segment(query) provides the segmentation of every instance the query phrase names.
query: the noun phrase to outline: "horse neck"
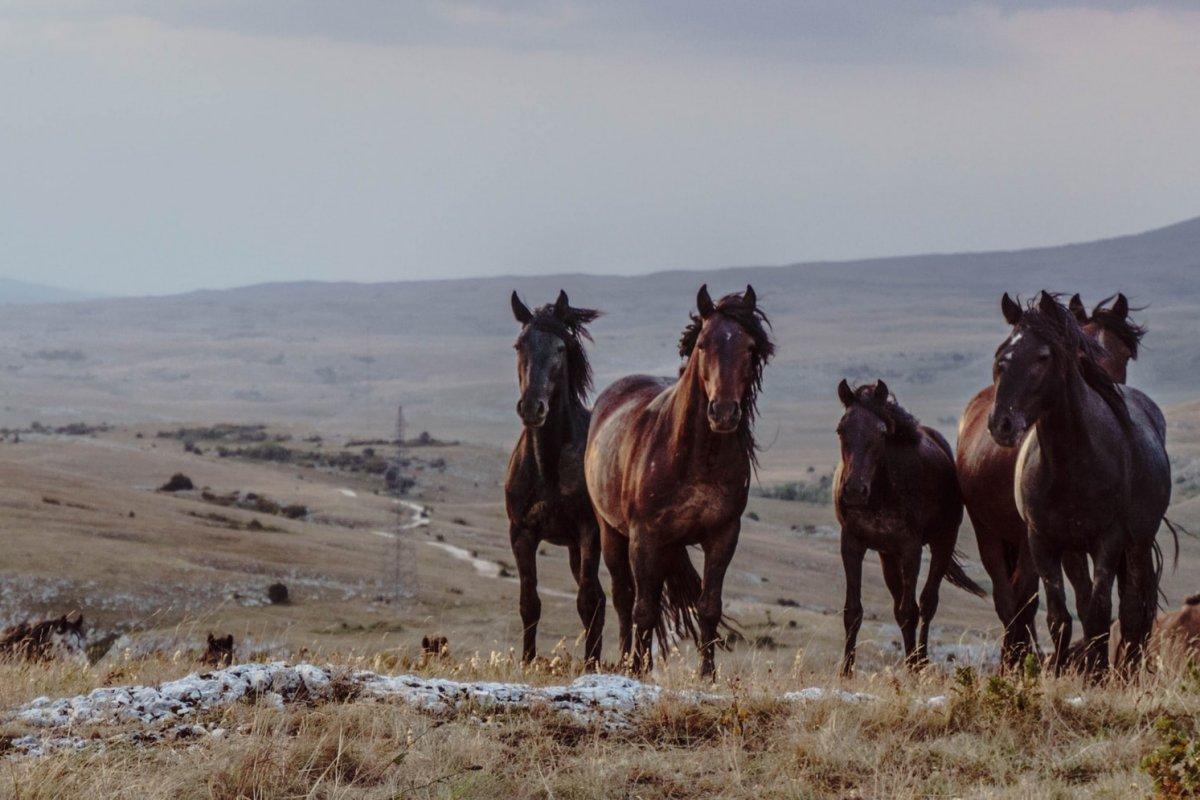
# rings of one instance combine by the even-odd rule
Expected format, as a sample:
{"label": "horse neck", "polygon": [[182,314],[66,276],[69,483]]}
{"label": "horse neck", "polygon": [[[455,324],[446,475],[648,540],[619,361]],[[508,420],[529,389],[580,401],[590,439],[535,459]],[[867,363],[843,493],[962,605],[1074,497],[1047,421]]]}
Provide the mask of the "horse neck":
{"label": "horse neck", "polygon": [[557,386],[551,396],[550,407],[546,420],[541,427],[527,429],[530,446],[537,472],[542,478],[550,482],[557,482],[563,450],[574,442],[579,428],[578,421],[586,415],[586,410],[579,398],[573,396],[561,386]]}
{"label": "horse neck", "polygon": [[748,464],[748,458],[741,446],[739,434],[717,434],[710,429],[707,416],[708,404],[693,354],[673,389],[675,395],[667,408],[671,447],[669,456],[675,460],[679,472],[685,472],[691,466],[710,474],[715,466]]}
{"label": "horse neck", "polygon": [[1090,453],[1094,449],[1089,429],[1090,406],[1104,402],[1093,389],[1087,385],[1078,369],[1073,368],[1068,371],[1067,378],[1056,393],[1049,407],[1039,418],[1036,424],[1039,446],[1051,465],[1061,465],[1082,458],[1090,461]]}

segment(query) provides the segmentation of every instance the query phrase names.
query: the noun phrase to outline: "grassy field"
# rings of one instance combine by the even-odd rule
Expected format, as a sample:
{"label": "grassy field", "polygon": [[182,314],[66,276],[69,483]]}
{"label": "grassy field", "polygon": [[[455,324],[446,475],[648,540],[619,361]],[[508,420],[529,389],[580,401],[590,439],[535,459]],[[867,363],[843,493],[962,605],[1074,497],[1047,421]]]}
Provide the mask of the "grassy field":
{"label": "grassy field", "polygon": [[[1170,725],[1191,726],[1200,711],[1200,680],[1175,666],[1129,684],[1087,688],[1078,678],[996,677],[991,661],[998,629],[989,603],[946,586],[933,634],[935,666],[917,677],[899,669],[898,637],[877,566],[868,559],[859,677],[843,682],[833,678],[841,644],[841,578],[831,509],[826,505],[753,497],[725,597],[747,638],[720,656],[716,686],[698,682],[691,647],[666,661],[648,680],[673,690],[702,690],[718,696],[701,703],[674,694],[641,711],[628,729],[610,731],[537,708],[500,712],[480,707],[431,714],[397,702],[340,697],[286,704],[239,703],[197,716],[224,735],[136,743],[129,728],[68,731],[96,745],[32,758],[9,753],[0,791],[11,797],[912,797],[1145,796],[1154,788],[1143,760],[1171,742]],[[13,719],[11,710],[39,696],[66,697],[101,687],[160,682],[194,672],[206,631],[236,635],[239,661],[302,660],[340,668],[560,685],[578,673],[579,631],[565,551],[547,546],[539,559],[544,611],[539,645],[546,659],[526,670],[512,660],[519,633],[517,594],[498,489],[506,454],[490,446],[444,443],[410,449],[411,501],[426,508],[431,523],[411,533],[411,596],[393,599],[391,530],[413,515],[385,493],[376,457],[385,447],[298,429],[263,428],[260,442],[177,434],[177,425],[29,432],[0,444],[0,508],[6,520],[0,563],[0,616],[9,621],[78,609],[87,615],[95,663],[88,667],[0,665],[4,741],[39,731]],[[1180,459],[1200,452],[1200,407],[1171,409],[1172,440]],[[1165,582],[1171,606],[1196,589],[1198,546],[1185,538],[1180,566]],[[870,701],[786,701],[783,694],[812,686],[870,693]],[[452,658],[424,663],[418,645],[424,634],[448,635]],[[1198,498],[1184,490],[1171,514],[1195,530]],[[156,489],[179,471],[197,488],[173,494]],[[290,603],[266,603],[268,585],[287,584]],[[965,525],[959,541],[970,559],[973,536]],[[607,626],[606,653],[615,652],[615,625]],[[279,512],[284,506],[304,506],[299,519]]]}
{"label": "grassy field", "polygon": [[[500,712],[472,706],[447,713],[425,713],[400,703],[346,699],[288,704],[242,703],[204,713],[194,720],[219,726],[222,734],[147,744],[101,744],[121,728],[88,729],[96,744],[81,751],[9,760],[0,783],[10,797],[267,798],[519,797],[524,798],[856,797],[871,798],[976,797],[1134,797],[1151,795],[1157,778],[1195,780],[1200,773],[1196,755],[1172,747],[1173,730],[1193,731],[1200,708],[1200,682],[1171,669],[1128,685],[1089,687],[1076,678],[1050,679],[1032,673],[1003,679],[968,671],[934,669],[917,676],[885,670],[844,683],[831,683],[828,669],[809,666],[801,654],[794,664],[772,669],[750,664],[727,672],[715,686],[695,682],[687,660],[670,662],[655,678],[669,688],[699,688],[720,696],[700,703],[672,695],[646,707],[621,731],[585,724],[538,707]],[[116,680],[150,682],[183,674],[197,665],[184,660],[156,658],[133,660],[111,670],[4,666],[0,671],[0,693],[6,706],[39,694],[65,695]],[[503,659],[440,663],[424,673],[475,679],[559,682],[574,669],[568,659],[526,670]],[[783,701],[782,692],[803,686],[826,686],[868,693],[871,699]],[[27,732],[10,722],[3,730],[9,737]],[[380,664],[342,657],[346,666]]]}

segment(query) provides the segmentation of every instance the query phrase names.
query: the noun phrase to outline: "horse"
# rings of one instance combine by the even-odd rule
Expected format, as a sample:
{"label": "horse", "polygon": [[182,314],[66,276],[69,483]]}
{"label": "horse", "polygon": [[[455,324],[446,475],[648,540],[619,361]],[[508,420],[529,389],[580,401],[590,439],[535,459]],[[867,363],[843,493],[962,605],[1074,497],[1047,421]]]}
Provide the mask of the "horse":
{"label": "horse", "polygon": [[[841,554],[846,577],[846,600],[844,609],[845,647],[841,671],[847,677],[853,670],[857,637],[862,622],[861,583],[863,558],[867,549],[878,551],[885,581],[894,601],[894,614],[902,633],[906,662],[913,667],[927,662],[929,628],[938,606],[940,584],[944,578],[954,585],[983,598],[987,593],[965,574],[954,553],[963,512],[951,447],[939,432],[921,424],[895,401],[883,380],[853,390],[844,378],[836,389],[845,411],[836,429],[842,456],[834,477],[835,512],[841,527]],[[930,565],[919,603],[915,595],[924,547],[930,548]]]}
{"label": "horse", "polygon": [[[705,284],[697,293],[696,310],[680,338],[679,351],[684,362],[676,379],[637,375],[624,377],[607,388],[595,402],[585,458],[585,475],[600,527],[604,558],[612,578],[613,601],[620,623],[620,650],[636,672],[653,669],[652,640],[656,634],[664,653],[668,642],[667,617],[679,636],[690,636],[699,648],[702,676],[715,676],[714,650],[723,621],[722,588],[726,570],[735,552],[752,473],[757,463],[753,429],[764,368],[774,353],[767,319],[751,285],[741,294],[730,294],[713,303]],[[689,545],[700,545],[704,555],[702,579],[686,551]]]}
{"label": "horse", "polygon": [[[996,390],[991,384],[976,394],[966,407],[959,426],[956,451],[956,465],[965,506],[975,532],[981,562],[991,578],[994,607],[1004,628],[1001,650],[1003,663],[1011,667],[1036,645],[1035,619],[1038,606],[1038,577],[1029,552],[1025,526],[1016,507],[1013,478],[1019,448],[1002,448],[988,434],[987,421]],[[1129,319],[1129,302],[1121,293],[1109,309],[1102,300],[1089,315],[1078,293],[1069,300],[1069,308],[1085,333],[1105,346],[1100,366],[1116,381],[1125,383],[1128,360],[1137,358],[1138,346],[1147,329]],[[1077,608],[1084,608],[1089,601],[1091,577],[1083,554],[1064,553],[1064,568],[1075,592]]]}
{"label": "horse", "polygon": [[0,634],[0,659],[18,659],[34,662],[45,662],[59,659],[75,661],[86,664],[86,633],[83,614],[74,619],[67,615],[34,623],[23,622],[6,628]]}
{"label": "horse", "polygon": [[1162,563],[1155,538],[1171,495],[1170,466],[1165,447],[1165,419],[1156,404],[1140,391],[1118,384],[1101,366],[1104,348],[1084,333],[1074,315],[1052,295],[1044,291],[1024,308],[1005,294],[1001,306],[1012,333],[997,349],[993,364],[994,397],[987,424],[992,438],[1002,447],[1020,447],[1014,475],[1016,507],[1026,526],[1030,557],[1046,592],[1048,622],[1055,648],[1053,667],[1060,674],[1068,661],[1072,624],[1063,583],[1064,554],[1089,555],[1093,565],[1090,593],[1081,609],[1085,642],[1083,667],[1094,675],[1107,668],[1113,581],[1117,580],[1123,668],[1137,665],[1154,617]]}
{"label": "horse", "polygon": [[235,648],[233,635],[229,634],[223,637],[216,637],[209,631],[206,640],[206,650],[200,658],[202,664],[216,668],[224,668],[232,665],[234,658]]}
{"label": "horse", "polygon": [[568,548],[570,565],[577,587],[577,610],[585,630],[585,663],[594,668],[600,660],[606,598],[599,580],[600,550],[599,530],[583,477],[583,457],[591,414],[585,403],[592,381],[590,365],[582,341],[592,341],[586,326],[600,316],[599,310],[571,307],[567,294],[561,290],[555,302],[531,311],[514,291],[510,298],[513,315],[522,328],[515,345],[520,396],[515,409],[524,426],[509,460],[505,485],[505,504],[509,521],[510,541],[518,572],[520,588],[519,608],[523,626],[522,658],[527,663],[536,658],[536,637],[542,609],[537,590],[537,551],[542,541]]}

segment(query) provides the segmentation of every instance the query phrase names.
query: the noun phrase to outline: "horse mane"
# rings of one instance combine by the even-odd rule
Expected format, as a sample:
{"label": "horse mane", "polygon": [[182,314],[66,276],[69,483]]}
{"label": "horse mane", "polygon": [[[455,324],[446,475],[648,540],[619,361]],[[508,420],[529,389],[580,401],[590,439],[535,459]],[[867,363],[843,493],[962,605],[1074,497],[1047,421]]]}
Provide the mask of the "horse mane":
{"label": "horse mane", "polygon": [[535,309],[527,326],[558,336],[565,343],[568,369],[568,394],[570,398],[585,404],[587,396],[592,388],[592,370],[582,340],[594,341],[586,327],[603,313],[595,309],[568,307],[561,316],[557,313],[555,304],[551,303]]}
{"label": "horse mane", "polygon": [[[751,358],[750,377],[742,404],[742,418],[737,435],[752,464],[757,468],[757,456],[758,448],[753,435],[753,425],[757,415],[757,398],[762,386],[764,368],[776,350],[770,336],[771,324],[767,316],[756,304],[747,304],[742,294],[732,293],[721,298],[715,305],[713,313],[721,315],[735,322],[750,336],[754,343]],[[686,363],[679,368],[681,375],[695,349],[704,321],[697,312],[691,312],[689,324],[684,328],[679,340],[679,353]]]}
{"label": "horse mane", "polygon": [[1084,333],[1075,317],[1059,300],[1061,295],[1047,292],[1041,293],[1052,300],[1045,309],[1035,298],[1027,302],[1016,328],[1029,332],[1047,344],[1054,354],[1055,363],[1062,369],[1067,369],[1072,363],[1076,363],[1086,384],[1100,395],[1116,416],[1122,427],[1128,430],[1133,424],[1125,399],[1118,385],[1100,365],[1100,359],[1107,355],[1102,345]]}
{"label": "horse mane", "polygon": [[902,444],[917,444],[921,437],[919,420],[899,404],[894,395],[890,394],[885,402],[875,398],[873,385],[867,384],[854,389],[855,404],[863,407],[885,422],[887,429],[885,436],[888,440]]}
{"label": "horse mane", "polygon": [[[1105,330],[1114,335],[1128,348],[1133,359],[1137,360],[1139,344],[1147,332],[1147,328],[1134,322],[1127,316],[1121,316],[1112,309],[1103,307],[1117,296],[1112,295],[1099,302],[1091,313],[1091,320]],[[1144,309],[1140,307],[1132,311],[1139,311]]]}

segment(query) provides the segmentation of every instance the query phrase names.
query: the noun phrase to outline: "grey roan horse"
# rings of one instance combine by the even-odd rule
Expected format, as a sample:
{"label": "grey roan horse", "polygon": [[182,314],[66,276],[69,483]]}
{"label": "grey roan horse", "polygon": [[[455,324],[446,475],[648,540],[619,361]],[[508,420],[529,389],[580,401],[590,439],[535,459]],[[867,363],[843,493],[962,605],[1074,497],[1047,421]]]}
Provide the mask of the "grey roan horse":
{"label": "grey roan horse", "polygon": [[1170,466],[1165,449],[1165,420],[1159,408],[1141,391],[1116,384],[1100,365],[1105,350],[1083,332],[1073,314],[1045,291],[1024,309],[1005,294],[1001,308],[1013,331],[996,352],[993,367],[995,398],[987,426],[997,444],[1013,447],[1032,426],[1033,430],[1021,446],[1015,477],[1018,510],[1026,523],[1031,555],[1046,592],[1048,623],[1055,646],[1054,667],[1060,672],[1067,662],[1072,626],[1063,581],[1063,554],[1088,553],[1094,565],[1091,595],[1082,614],[1086,667],[1095,674],[1107,666],[1109,629],[1112,618],[1112,585],[1117,580],[1124,665],[1137,665],[1154,617],[1161,567],[1155,537],[1171,496]]}
{"label": "grey roan horse", "polygon": [[599,311],[571,307],[566,292],[560,292],[556,301],[531,312],[514,291],[511,298],[512,312],[522,328],[516,344],[520,390],[517,412],[525,426],[510,458],[505,486],[506,508],[510,524],[510,540],[520,579],[520,612],[523,624],[523,659],[528,662],[536,656],[536,633],[542,607],[537,593],[536,555],[541,541],[568,547],[572,572],[578,586],[577,609],[586,632],[585,659],[594,668],[600,660],[606,599],[598,577],[601,555],[598,525],[586,490],[582,463],[591,415],[584,402],[591,385],[591,371],[581,340],[590,338],[585,326],[599,316]]}

